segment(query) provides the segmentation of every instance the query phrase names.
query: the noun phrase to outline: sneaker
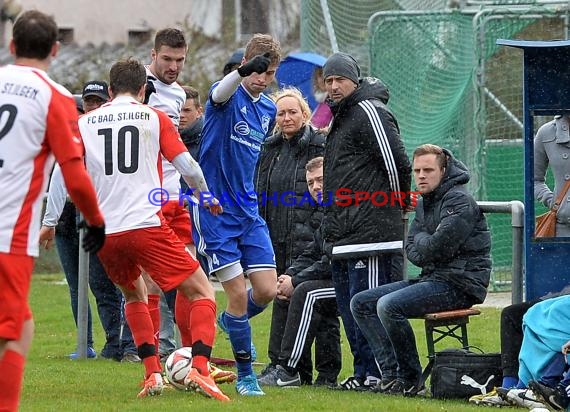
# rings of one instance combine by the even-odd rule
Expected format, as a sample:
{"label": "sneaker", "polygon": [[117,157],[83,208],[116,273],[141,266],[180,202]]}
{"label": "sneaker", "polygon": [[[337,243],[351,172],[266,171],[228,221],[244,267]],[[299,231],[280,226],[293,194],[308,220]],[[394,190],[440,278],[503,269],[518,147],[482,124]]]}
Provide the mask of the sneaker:
{"label": "sneaker", "polygon": [[393,382],[387,390],[383,393],[391,395],[402,395],[406,397],[413,397],[417,395],[424,390],[423,386],[419,389],[415,383],[407,382],[402,379],[398,378]]}
{"label": "sneaker", "polygon": [[551,387],[544,384],[540,382],[531,380],[528,384],[529,387],[539,399],[550,406],[555,410],[565,410],[570,404],[570,398],[567,393],[565,387],[561,385],[557,385],[556,387]]}
{"label": "sneaker", "polygon": [[137,363],[142,362],[141,358],[136,354],[134,353],[125,353],[122,358],[120,362]]}
{"label": "sneaker", "polygon": [[266,395],[259,386],[258,381],[255,374],[254,373],[238,379],[236,385],[236,390],[240,395],[245,396],[261,396]]}
{"label": "sneaker", "polygon": [[291,375],[282,365],[277,365],[275,369],[268,373],[263,377],[258,379],[259,384],[263,386],[268,386],[287,387],[292,388],[301,386],[301,382],[300,377],[298,371]]}
{"label": "sneaker", "polygon": [[139,398],[149,396],[156,396],[161,394],[163,389],[163,381],[161,373],[152,373],[149,377],[145,379],[143,385],[143,389],[139,392],[138,396]]}
{"label": "sneaker", "polygon": [[363,386],[365,379],[358,377],[354,376],[350,376],[342,381],[336,386],[331,388],[331,389],[342,390],[357,390],[357,388],[361,388]]}
{"label": "sneaker", "polygon": [[[93,359],[97,357],[97,354],[93,347],[88,347],[87,350],[87,359]],[[70,353],[69,357],[71,360],[75,360],[79,359],[79,355],[78,355],[77,351]]]}
{"label": "sneaker", "polygon": [[231,383],[237,379],[237,375],[233,371],[229,371],[223,370],[211,364],[210,365],[210,375],[214,380],[216,384],[225,383]]}
{"label": "sneaker", "polygon": [[262,378],[276,369],[276,366],[270,363],[257,375],[258,380]]}
{"label": "sneaker", "polygon": [[196,368],[192,368],[184,380],[184,385],[188,388],[196,391],[207,397],[214,398],[221,401],[229,401],[230,399],[219,389],[214,380],[210,375],[201,375]]}
{"label": "sneaker", "polygon": [[497,388],[497,392],[502,399],[509,402],[513,405],[521,407],[530,409],[537,408],[546,408],[546,405],[541,402],[531,389],[520,389],[512,388],[514,389]]}
{"label": "sneaker", "polygon": [[511,406],[511,403],[501,398],[497,392],[497,388],[494,388],[493,390],[485,394],[475,395],[469,398],[469,403],[477,405],[497,406],[498,407],[507,406]]}
{"label": "sneaker", "polygon": [[362,385],[362,386],[355,388],[354,390],[363,392],[374,391],[381,381],[381,379],[374,376],[367,376]]}
{"label": "sneaker", "polygon": [[[224,312],[222,312],[217,318],[217,324],[222,331],[227,335],[229,335],[229,331],[226,324],[225,323],[222,316]],[[257,358],[257,354],[255,346],[252,340],[250,348],[251,358],[251,362],[255,362]]]}
{"label": "sneaker", "polygon": [[261,376],[260,374],[257,378],[258,383],[262,386],[277,386],[277,369],[278,368],[274,367]]}
{"label": "sneaker", "polygon": [[397,380],[396,378],[382,378],[378,384],[370,390],[373,392],[376,393],[387,393]]}

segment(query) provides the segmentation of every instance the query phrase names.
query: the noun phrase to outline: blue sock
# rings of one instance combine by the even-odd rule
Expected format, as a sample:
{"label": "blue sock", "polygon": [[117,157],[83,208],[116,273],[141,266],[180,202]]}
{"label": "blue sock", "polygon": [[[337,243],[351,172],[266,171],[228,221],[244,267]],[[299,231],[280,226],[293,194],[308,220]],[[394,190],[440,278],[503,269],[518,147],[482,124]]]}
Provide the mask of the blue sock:
{"label": "blue sock", "polygon": [[518,382],[518,378],[516,377],[508,376],[504,376],[502,382],[502,387],[505,388],[512,388],[516,387]]}
{"label": "blue sock", "polygon": [[267,306],[268,305],[259,305],[253,301],[253,289],[251,288],[247,290],[248,299],[247,308],[247,312],[248,318],[251,318],[257,315],[263,311]]}
{"label": "blue sock", "polygon": [[224,311],[224,320],[227,327],[231,345],[236,363],[239,378],[247,376],[253,373],[251,355],[251,329],[247,315],[236,317]]}
{"label": "blue sock", "polygon": [[516,389],[526,389],[527,387],[527,385],[525,384],[520,380],[519,379],[516,385]]}

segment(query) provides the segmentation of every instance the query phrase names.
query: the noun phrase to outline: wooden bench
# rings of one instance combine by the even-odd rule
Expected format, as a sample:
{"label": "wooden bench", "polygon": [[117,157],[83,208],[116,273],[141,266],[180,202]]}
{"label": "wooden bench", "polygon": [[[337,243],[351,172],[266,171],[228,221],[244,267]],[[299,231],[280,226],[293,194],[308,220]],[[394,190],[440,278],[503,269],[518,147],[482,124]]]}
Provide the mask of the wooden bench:
{"label": "wooden bench", "polygon": [[429,361],[422,374],[422,384],[424,384],[431,373],[435,352],[435,344],[440,341],[446,338],[453,338],[460,342],[462,348],[466,348],[469,346],[468,339],[467,326],[470,316],[475,316],[481,313],[480,309],[468,308],[466,309],[429,313],[423,316],[425,327],[428,356]]}
{"label": "wooden bench", "polygon": [[425,327],[428,356],[432,360],[435,352],[435,344],[440,341],[446,338],[453,338],[459,341],[462,347],[465,348],[469,346],[468,339],[467,326],[470,316],[475,316],[481,313],[480,309],[469,308],[457,310],[430,313],[423,316]]}

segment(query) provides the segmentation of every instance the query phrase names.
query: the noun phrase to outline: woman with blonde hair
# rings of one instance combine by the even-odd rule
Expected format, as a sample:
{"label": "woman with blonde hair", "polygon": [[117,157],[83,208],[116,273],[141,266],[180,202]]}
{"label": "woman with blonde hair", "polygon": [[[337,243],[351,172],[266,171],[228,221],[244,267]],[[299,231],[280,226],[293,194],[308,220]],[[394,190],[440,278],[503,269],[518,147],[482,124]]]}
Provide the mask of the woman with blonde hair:
{"label": "woman with blonde hair", "polygon": [[[256,176],[256,188],[260,202],[260,215],[266,220],[274,250],[278,276],[282,275],[302,253],[313,239],[313,232],[320,226],[323,214],[320,205],[312,200],[307,189],[305,166],[312,159],[323,155],[326,137],[310,124],[311,112],[308,104],[297,88],[284,88],[271,96],[277,106],[276,127],[273,134],[264,142]],[[340,368],[340,347],[337,354],[335,343],[338,339],[334,332],[340,337],[339,322],[336,313],[329,317],[323,318],[316,336],[316,362],[319,375],[318,382],[335,382]],[[266,368],[265,375],[275,369],[279,355],[289,309],[289,301],[279,296],[274,300],[269,347],[270,365]],[[307,342],[298,368],[301,383],[312,383],[312,364],[310,354],[311,342]],[[263,374],[259,378],[260,384],[264,383]]]}

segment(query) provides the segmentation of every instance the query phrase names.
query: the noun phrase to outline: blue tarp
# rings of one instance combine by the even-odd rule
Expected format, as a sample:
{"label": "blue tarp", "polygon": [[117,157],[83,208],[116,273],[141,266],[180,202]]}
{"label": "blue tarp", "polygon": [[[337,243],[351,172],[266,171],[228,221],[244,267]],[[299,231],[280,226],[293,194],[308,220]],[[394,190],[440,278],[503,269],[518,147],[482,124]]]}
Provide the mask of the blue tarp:
{"label": "blue tarp", "polygon": [[279,89],[286,86],[293,86],[299,89],[308,101],[311,111],[318,105],[313,96],[312,78],[313,72],[316,67],[322,67],[326,61],[325,57],[315,53],[309,52],[302,52],[298,53],[291,53],[282,61],[277,70],[276,77]]}

